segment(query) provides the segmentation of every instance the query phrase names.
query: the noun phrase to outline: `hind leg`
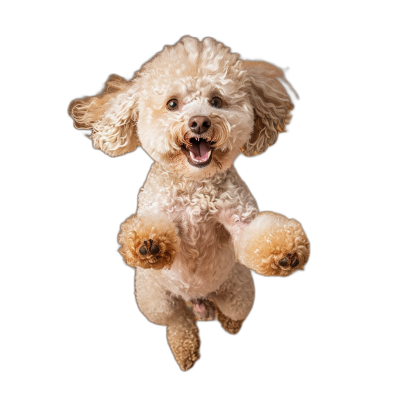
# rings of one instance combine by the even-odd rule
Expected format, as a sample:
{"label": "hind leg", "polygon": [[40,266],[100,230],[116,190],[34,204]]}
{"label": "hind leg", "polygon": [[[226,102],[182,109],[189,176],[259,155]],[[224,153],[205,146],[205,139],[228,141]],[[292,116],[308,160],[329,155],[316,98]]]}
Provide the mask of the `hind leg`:
{"label": "hind leg", "polygon": [[168,325],[167,330],[167,339],[173,354],[178,364],[183,371],[189,370],[200,357],[199,352],[200,342],[198,329],[196,325],[196,321],[192,313],[185,309],[178,318]]}
{"label": "hind leg", "polygon": [[188,310],[183,300],[171,296],[158,282],[158,276],[156,271],[137,268],[135,276],[135,293],[137,302],[140,310],[146,317],[150,321],[156,324],[167,326],[167,339],[173,354],[178,364],[182,370],[187,370],[192,367],[199,357],[200,340],[195,318],[192,312]]}
{"label": "hind leg", "polygon": [[255,292],[253,280],[250,270],[241,264],[237,263],[233,268],[231,277],[223,284],[219,290],[211,294],[209,297],[216,305],[217,316],[223,328],[228,332],[235,335],[240,329],[243,322],[249,313],[253,305]]}

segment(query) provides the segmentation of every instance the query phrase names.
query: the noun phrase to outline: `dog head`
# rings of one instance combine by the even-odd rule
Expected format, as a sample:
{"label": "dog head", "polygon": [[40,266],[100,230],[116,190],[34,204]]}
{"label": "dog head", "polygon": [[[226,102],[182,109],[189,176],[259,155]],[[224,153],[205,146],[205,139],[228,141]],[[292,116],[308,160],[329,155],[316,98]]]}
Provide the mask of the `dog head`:
{"label": "dog head", "polygon": [[73,101],[68,110],[78,129],[91,129],[93,145],[113,157],[135,150],[139,144],[157,162],[161,163],[166,169],[196,179],[207,178],[230,167],[240,151],[249,156],[262,153],[277,140],[278,133],[284,131],[294,105],[280,80],[285,80],[282,70],[266,62],[240,60],[238,54],[231,53],[229,48],[211,38],[206,38],[202,41],[191,37],[183,37],[177,44],[166,47],[138,71],[130,81],[114,75],[110,77],[103,92],[99,95]]}

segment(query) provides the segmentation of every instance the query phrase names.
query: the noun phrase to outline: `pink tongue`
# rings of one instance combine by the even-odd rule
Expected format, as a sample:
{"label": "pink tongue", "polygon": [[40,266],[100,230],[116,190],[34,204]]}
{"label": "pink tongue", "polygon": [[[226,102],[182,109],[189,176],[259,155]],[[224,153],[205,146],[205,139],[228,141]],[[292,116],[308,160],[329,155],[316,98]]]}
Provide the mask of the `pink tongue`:
{"label": "pink tongue", "polygon": [[207,154],[210,150],[210,148],[209,143],[205,140],[199,140],[201,141],[197,141],[191,142],[191,146],[190,150],[193,154],[196,160],[197,159],[203,159],[207,158]]}

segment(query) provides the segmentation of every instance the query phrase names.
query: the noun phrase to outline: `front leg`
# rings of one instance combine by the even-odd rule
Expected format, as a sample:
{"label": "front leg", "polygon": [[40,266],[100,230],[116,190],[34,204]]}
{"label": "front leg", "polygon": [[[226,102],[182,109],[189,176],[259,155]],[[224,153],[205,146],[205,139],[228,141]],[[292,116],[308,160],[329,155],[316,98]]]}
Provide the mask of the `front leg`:
{"label": "front leg", "polygon": [[[299,269],[303,268],[307,261],[309,256],[309,242],[299,222],[292,219],[288,219],[282,215],[271,212],[266,212],[258,213],[255,207],[248,206],[246,209],[230,208],[222,209],[218,216],[218,221],[230,232],[234,245],[237,259],[240,263],[262,275],[271,275],[286,276]],[[240,203],[244,204],[244,200]]]}
{"label": "front leg", "polygon": [[164,268],[170,268],[174,260],[179,247],[180,240],[178,235],[178,231],[174,223],[165,215],[161,213],[141,215],[134,215],[128,218],[121,226],[121,230],[118,236],[118,241],[121,245],[119,251],[129,266],[133,267],[150,268],[158,270]]}
{"label": "front leg", "polygon": [[252,222],[243,228],[234,241],[235,243],[235,249],[239,262],[259,273],[266,276],[271,275],[286,276],[299,269],[303,268],[307,261],[309,256],[309,242],[299,222],[293,219],[288,219],[282,215],[271,212],[263,212],[258,214]]}

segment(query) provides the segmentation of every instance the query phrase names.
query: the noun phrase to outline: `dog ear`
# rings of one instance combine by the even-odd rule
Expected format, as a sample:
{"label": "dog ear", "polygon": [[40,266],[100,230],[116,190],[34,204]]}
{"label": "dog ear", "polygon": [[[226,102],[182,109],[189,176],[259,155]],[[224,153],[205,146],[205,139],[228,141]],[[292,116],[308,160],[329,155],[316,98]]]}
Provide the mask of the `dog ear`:
{"label": "dog ear", "polygon": [[137,110],[138,97],[137,88],[135,84],[135,79],[128,82],[123,78],[116,75],[111,75],[108,80],[102,93],[98,95],[72,101],[69,107],[68,111],[74,122],[74,126],[79,129],[91,129],[92,133],[89,137],[92,139],[94,148],[100,149],[107,154],[111,156],[118,156],[135,150],[140,143],[136,131],[136,124],[138,117],[138,108]]}
{"label": "dog ear", "polygon": [[248,88],[254,110],[254,125],[253,132],[250,139],[241,150],[247,156],[251,156],[262,153],[270,146],[276,142],[279,133],[284,131],[286,126],[290,120],[290,112],[294,107],[290,97],[278,78],[284,81],[294,91],[290,85],[285,79],[283,71],[279,68],[266,62],[258,61],[243,61],[242,65],[248,76]]}

